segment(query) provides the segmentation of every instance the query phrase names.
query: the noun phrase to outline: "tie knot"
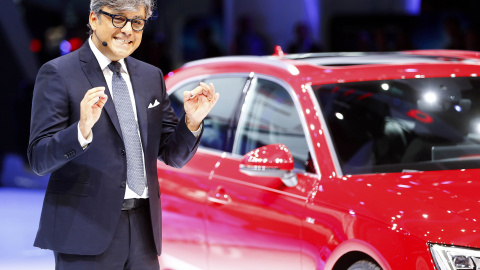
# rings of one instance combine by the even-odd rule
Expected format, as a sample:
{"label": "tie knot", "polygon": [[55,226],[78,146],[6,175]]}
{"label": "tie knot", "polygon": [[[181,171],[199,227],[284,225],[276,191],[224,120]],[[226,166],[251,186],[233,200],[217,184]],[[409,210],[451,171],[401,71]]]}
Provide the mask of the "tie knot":
{"label": "tie knot", "polygon": [[120,63],[116,61],[112,61],[108,66],[112,72],[116,74],[119,73],[120,73],[121,65]]}

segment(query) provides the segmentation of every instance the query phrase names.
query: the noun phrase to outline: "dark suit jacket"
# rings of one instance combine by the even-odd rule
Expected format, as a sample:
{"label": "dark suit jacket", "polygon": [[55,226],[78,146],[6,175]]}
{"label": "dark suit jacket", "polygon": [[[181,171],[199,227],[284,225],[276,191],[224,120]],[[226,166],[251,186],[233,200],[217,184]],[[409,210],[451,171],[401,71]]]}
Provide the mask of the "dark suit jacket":
{"label": "dark suit jacket", "polygon": [[[95,255],[103,252],[111,241],[118,222],[125,193],[126,169],[126,159],[122,137],[118,119],[109,91],[104,91],[110,97],[105,105],[100,118],[93,128],[93,141],[84,151],[79,144],[77,134],[77,126],[80,115],[80,103],[86,92],[93,87],[104,86],[108,89],[104,76],[96,59],[87,42],[78,50],[53,60],[42,66],[36,80],[33,99],[28,156],[31,168],[39,175],[51,173],[44,201],[38,232],[34,245],[41,248],[69,254]],[[166,91],[162,73],[158,68],[128,56],[126,63],[133,87],[144,154],[153,232],[158,255],[161,251],[161,221],[160,194],[156,166],[157,158],[174,167],[180,167],[188,162],[197,149],[199,140],[188,129],[183,118],[179,122],[170,104]],[[161,103],[153,108],[147,108],[156,101]]]}

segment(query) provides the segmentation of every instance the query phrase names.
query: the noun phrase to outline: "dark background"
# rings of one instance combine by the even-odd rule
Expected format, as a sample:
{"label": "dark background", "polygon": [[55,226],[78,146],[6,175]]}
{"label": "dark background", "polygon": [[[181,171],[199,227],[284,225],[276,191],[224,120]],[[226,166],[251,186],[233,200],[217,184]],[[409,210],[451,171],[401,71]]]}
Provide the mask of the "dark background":
{"label": "dark background", "polygon": [[[142,43],[133,56],[159,67],[166,73],[181,66],[185,62],[208,57],[231,55],[264,55],[273,53],[275,45],[281,45],[285,53],[302,52],[369,51],[386,51],[424,49],[442,49],[479,50],[479,15],[480,1],[474,0],[251,0],[178,0],[174,1],[158,0],[156,12],[145,29]],[[26,159],[32,91],[36,74],[40,66],[47,61],[76,49],[83,44],[88,37],[89,0],[0,0],[0,64],[1,105],[0,186],[35,188],[45,188],[48,178],[34,175],[29,169]]]}

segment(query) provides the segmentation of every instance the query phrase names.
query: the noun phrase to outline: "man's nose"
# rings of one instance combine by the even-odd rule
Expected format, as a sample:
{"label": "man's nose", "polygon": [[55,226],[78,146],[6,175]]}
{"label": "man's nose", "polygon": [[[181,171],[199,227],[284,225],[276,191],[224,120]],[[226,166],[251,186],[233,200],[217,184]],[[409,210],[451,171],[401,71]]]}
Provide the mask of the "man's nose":
{"label": "man's nose", "polygon": [[127,21],[127,22],[122,29],[122,32],[125,32],[131,34],[133,30],[133,27],[131,21]]}

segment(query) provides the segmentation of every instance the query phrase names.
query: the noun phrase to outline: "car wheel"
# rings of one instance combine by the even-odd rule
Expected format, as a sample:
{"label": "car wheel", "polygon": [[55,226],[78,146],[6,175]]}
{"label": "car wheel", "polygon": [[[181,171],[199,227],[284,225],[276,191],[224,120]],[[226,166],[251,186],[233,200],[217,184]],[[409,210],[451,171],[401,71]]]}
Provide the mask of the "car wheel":
{"label": "car wheel", "polygon": [[378,265],[372,262],[366,260],[363,260],[359,261],[350,266],[347,270],[382,270]]}

